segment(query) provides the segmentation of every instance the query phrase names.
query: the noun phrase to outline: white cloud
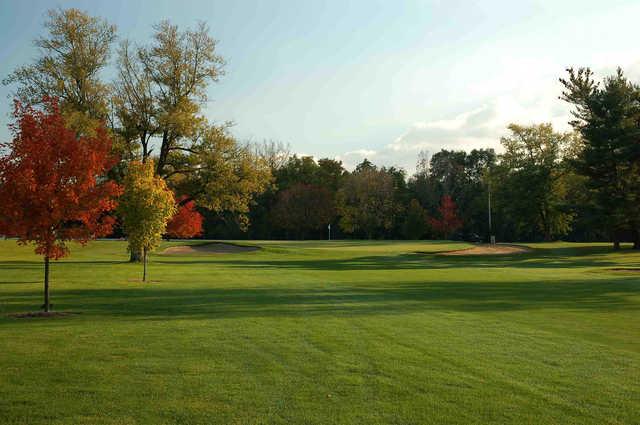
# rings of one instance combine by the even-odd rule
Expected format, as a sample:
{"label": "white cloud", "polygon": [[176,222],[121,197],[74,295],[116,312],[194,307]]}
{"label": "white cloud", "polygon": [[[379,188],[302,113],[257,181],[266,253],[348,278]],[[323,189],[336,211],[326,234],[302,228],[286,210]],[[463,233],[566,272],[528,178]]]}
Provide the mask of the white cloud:
{"label": "white cloud", "polygon": [[345,153],[344,155],[348,157],[351,156],[362,156],[360,157],[374,156],[376,155],[376,151],[374,150],[360,149],[352,151],[350,151]]}
{"label": "white cloud", "polygon": [[483,148],[492,147],[498,149],[500,145],[500,137],[505,134],[506,128],[510,123],[530,124],[544,122],[551,122],[556,130],[563,131],[568,130],[569,112],[567,107],[554,96],[545,95],[534,99],[507,97],[499,97],[472,110],[464,112],[450,119],[443,120],[427,121],[416,123],[386,147],[390,152],[399,152],[427,150],[431,152],[436,152],[443,148],[469,150],[476,148]]}
{"label": "white cloud", "polygon": [[[507,92],[499,93],[484,102],[479,102],[476,106],[451,117],[440,119],[429,119],[413,123],[402,133],[387,145],[376,150],[366,149],[352,150],[338,157],[344,164],[347,169],[352,169],[366,157],[377,165],[396,166],[402,167],[410,174],[414,172],[419,152],[424,150],[432,154],[444,149],[464,150],[468,151],[479,148],[493,148],[500,152],[500,138],[507,134],[507,126],[511,123],[525,124],[551,123],[556,131],[570,131],[570,106],[558,98],[563,90],[554,73],[542,77],[522,79],[521,88],[516,90],[511,84]],[[640,61],[624,65],[626,77],[633,81],[640,80]],[[615,72],[615,67],[598,67],[594,70],[596,81]]]}
{"label": "white cloud", "polygon": [[393,165],[402,167],[410,173],[414,171],[419,152],[423,150],[432,154],[442,149],[468,150],[480,148],[493,148],[500,151],[500,137],[506,134],[506,128],[510,123],[529,124],[550,122],[558,132],[570,130],[568,123],[570,118],[568,106],[558,99],[559,87],[552,87],[547,89],[531,89],[514,95],[502,95],[469,110],[447,119],[431,120],[416,122],[389,144],[377,151],[361,149],[348,152],[339,157],[349,169],[366,157],[380,165]]}

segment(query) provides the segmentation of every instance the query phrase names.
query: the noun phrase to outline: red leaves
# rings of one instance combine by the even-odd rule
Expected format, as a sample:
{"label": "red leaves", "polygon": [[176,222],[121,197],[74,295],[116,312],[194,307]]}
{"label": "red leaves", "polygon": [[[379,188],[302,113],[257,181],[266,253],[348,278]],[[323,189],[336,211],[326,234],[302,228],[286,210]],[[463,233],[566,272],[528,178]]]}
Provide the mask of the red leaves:
{"label": "red leaves", "polygon": [[203,217],[196,209],[194,201],[188,201],[179,207],[178,211],[167,225],[166,233],[169,237],[176,238],[191,238],[202,234]]}
{"label": "red leaves", "polygon": [[441,234],[446,237],[450,237],[455,231],[462,227],[463,223],[461,219],[457,215],[457,206],[451,197],[447,195],[442,197],[440,206],[438,210],[441,217],[440,219],[433,218],[429,218],[429,224],[436,232]]}
{"label": "red leaves", "polygon": [[122,191],[115,182],[105,180],[103,176],[115,164],[116,159],[111,153],[111,141],[105,128],[99,125],[94,136],[77,136],[73,130],[68,129],[55,101],[46,99],[46,111],[40,111],[16,102],[14,113],[15,121],[11,126],[14,136],[11,142],[1,147],[7,151],[0,159],[0,233],[17,237],[21,243],[36,243],[36,253],[55,259],[65,256],[69,252],[64,242],[72,240],[84,243],[91,239],[110,233],[114,220],[104,214],[116,207],[116,198]]}

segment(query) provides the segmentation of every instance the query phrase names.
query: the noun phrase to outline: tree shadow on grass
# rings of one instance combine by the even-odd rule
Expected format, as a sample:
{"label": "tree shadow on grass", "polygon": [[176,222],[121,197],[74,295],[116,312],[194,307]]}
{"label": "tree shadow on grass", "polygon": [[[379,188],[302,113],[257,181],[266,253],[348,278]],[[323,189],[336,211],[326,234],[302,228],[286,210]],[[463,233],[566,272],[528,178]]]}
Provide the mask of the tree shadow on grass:
{"label": "tree shadow on grass", "polygon": [[[423,283],[407,282],[372,281],[362,285],[328,284],[325,289],[314,285],[283,288],[275,283],[259,288],[217,287],[187,289],[176,287],[169,289],[162,285],[120,289],[102,289],[53,290],[54,302],[62,308],[78,309],[91,314],[155,319],[189,318],[268,317],[317,315],[379,315],[402,314],[430,310],[473,311],[508,311],[550,308],[602,311],[638,309],[640,304],[629,297],[640,294],[640,278],[636,276],[622,277],[603,274],[601,278],[591,277],[585,281],[555,280],[541,282],[493,281],[448,282],[428,280]],[[338,271],[498,268],[571,268],[620,266],[620,254],[633,260],[640,257],[636,251],[621,251],[614,258],[606,256],[611,250],[601,245],[563,248],[537,249],[527,254],[503,256],[447,256],[413,253],[320,259],[295,259],[288,255],[281,258],[253,256],[249,258],[188,258],[178,261],[156,258],[158,265],[173,266],[179,264],[185,267],[196,264],[229,269],[272,269]],[[11,293],[2,299],[4,311],[40,305],[41,291],[37,290]],[[0,263],[0,271],[12,267],[18,270],[42,267],[39,262],[14,261]],[[125,264],[121,261],[64,261],[60,265],[83,266]]]}
{"label": "tree shadow on grass", "polygon": [[[12,270],[35,269],[33,268],[42,269],[43,267],[43,261],[15,260],[17,261],[0,261],[0,271],[7,270]],[[90,260],[83,261],[77,260],[72,261],[66,260],[51,261],[51,267],[66,265],[88,265],[92,264],[97,265],[105,265],[128,264],[130,261]]]}
{"label": "tree shadow on grass", "polygon": [[42,283],[41,281],[31,280],[17,280],[13,279],[15,280],[0,280],[0,285],[27,284],[31,284]]}
{"label": "tree shadow on grass", "polygon": [[[536,249],[529,253],[506,255],[486,255],[450,256],[427,253],[404,253],[389,255],[376,255],[353,257],[318,259],[293,259],[286,255],[281,259],[270,257],[225,258],[193,257],[174,260],[165,257],[156,259],[158,263],[164,264],[201,265],[209,264],[242,269],[289,269],[335,271],[366,270],[442,269],[461,268],[549,268],[561,268],[612,267],[621,263],[605,256],[612,251],[605,247],[576,247],[574,248]],[[616,254],[636,259],[640,266],[640,252],[629,250],[616,252]]]}
{"label": "tree shadow on grass", "polygon": [[[549,309],[607,312],[629,310],[640,310],[640,303],[630,297],[640,295],[640,283],[638,279],[620,278],[613,281],[600,279],[585,282],[567,281],[554,281],[541,283],[503,282],[449,283],[445,282],[403,283],[374,282],[365,286],[347,286],[337,285],[326,288],[313,287],[287,288],[270,287],[258,288],[215,288],[169,289],[158,286],[126,289],[101,290],[97,289],[59,290],[53,293],[54,302],[62,309],[72,308],[90,315],[103,315],[126,318],[166,320],[171,319],[218,319],[242,317],[281,317],[387,315],[406,314],[427,311],[492,312]],[[42,295],[39,291],[14,292],[4,298],[5,307],[13,309],[29,304],[37,305]]]}
{"label": "tree shadow on grass", "polygon": [[[272,253],[267,256],[254,253],[249,256],[235,254],[186,256],[178,258],[163,255],[153,256],[153,262],[168,265],[215,265],[243,269],[295,269],[348,271],[353,270],[389,270],[422,269],[475,268],[564,268],[611,267],[620,266],[619,257],[630,258],[637,261],[640,267],[640,251],[628,249],[614,252],[609,246],[598,246],[555,247],[533,248],[531,252],[507,255],[468,255],[448,256],[435,253],[424,253],[414,252],[350,257],[346,256],[321,259],[292,258],[288,251],[280,258]],[[9,261],[0,263],[0,270],[17,270],[42,268],[41,261]],[[76,265],[106,265],[129,264],[129,261],[81,260],[61,260],[53,266]],[[605,256],[612,253],[616,254],[617,260]]]}

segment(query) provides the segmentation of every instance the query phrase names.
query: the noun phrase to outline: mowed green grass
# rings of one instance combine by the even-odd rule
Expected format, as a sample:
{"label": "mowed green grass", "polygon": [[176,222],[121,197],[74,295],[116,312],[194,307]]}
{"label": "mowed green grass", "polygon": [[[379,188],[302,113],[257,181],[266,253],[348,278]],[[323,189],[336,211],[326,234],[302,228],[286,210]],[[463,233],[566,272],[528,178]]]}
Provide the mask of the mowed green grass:
{"label": "mowed green grass", "polygon": [[14,241],[0,241],[0,422],[27,424],[422,424],[640,424],[640,272],[611,270],[617,268],[640,268],[640,255],[627,248],[615,254],[606,244],[534,244],[532,253],[509,256],[440,256],[437,251],[465,248],[465,244],[428,242],[250,242],[265,247],[261,251],[239,254],[178,256],[152,255],[149,270],[151,284],[140,283],[141,266],[127,263],[125,242],[101,241],[74,250],[71,257],[52,264],[52,301],[55,309],[82,313],[60,318],[16,319],[7,316],[11,313],[35,310],[42,304],[42,264],[29,247],[18,247]]}

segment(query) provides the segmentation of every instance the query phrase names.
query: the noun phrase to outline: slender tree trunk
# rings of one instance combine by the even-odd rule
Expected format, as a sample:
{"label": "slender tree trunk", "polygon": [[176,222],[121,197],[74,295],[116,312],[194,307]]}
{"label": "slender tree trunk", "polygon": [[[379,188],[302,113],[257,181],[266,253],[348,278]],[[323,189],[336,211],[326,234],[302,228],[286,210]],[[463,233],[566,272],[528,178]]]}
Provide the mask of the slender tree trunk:
{"label": "slender tree trunk", "polygon": [[168,130],[163,130],[162,142],[158,159],[156,166],[156,174],[162,177],[164,167],[166,162],[168,151],[170,143],[170,135]]}
{"label": "slender tree trunk", "polygon": [[142,157],[142,163],[146,163],[148,156],[148,141],[146,136],[146,132],[144,132],[140,135],[140,139],[143,150]]}
{"label": "slender tree trunk", "polygon": [[146,280],[147,270],[147,250],[145,247],[143,250],[143,282],[147,281]]}
{"label": "slender tree trunk", "polygon": [[49,257],[45,255],[44,260],[44,311],[49,313],[50,309],[49,286]]}

